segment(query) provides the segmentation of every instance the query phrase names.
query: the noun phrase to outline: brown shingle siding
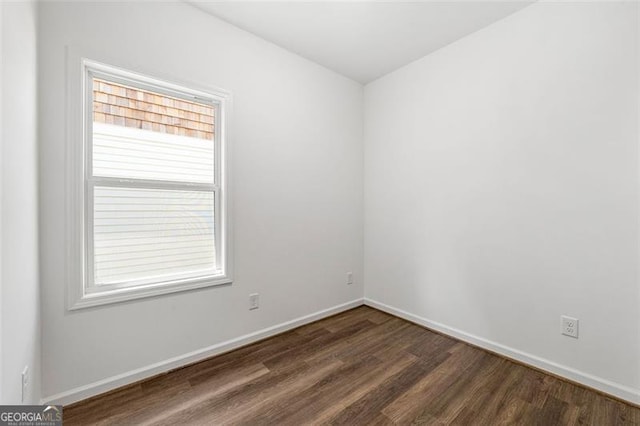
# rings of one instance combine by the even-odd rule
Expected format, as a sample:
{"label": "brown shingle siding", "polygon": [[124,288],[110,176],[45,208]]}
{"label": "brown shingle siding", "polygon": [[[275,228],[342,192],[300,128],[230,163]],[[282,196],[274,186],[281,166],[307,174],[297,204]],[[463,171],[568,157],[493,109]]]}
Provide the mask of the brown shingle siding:
{"label": "brown shingle siding", "polygon": [[214,134],[214,109],[210,106],[145,91],[94,78],[93,87],[94,102],[93,107],[93,117],[95,122],[117,125],[185,136],[207,139],[212,139]]}

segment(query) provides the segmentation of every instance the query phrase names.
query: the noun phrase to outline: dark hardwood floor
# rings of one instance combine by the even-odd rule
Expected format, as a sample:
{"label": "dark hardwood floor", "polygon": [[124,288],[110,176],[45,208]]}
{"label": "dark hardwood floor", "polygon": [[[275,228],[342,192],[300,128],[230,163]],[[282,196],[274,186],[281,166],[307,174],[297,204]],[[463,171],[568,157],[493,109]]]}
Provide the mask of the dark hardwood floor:
{"label": "dark hardwood floor", "polygon": [[164,425],[197,424],[295,425],[316,424],[369,425],[416,424],[496,425],[501,424],[536,425],[605,425],[640,424],[640,409],[518,364],[368,307],[360,307],[243,348],[65,408],[64,413],[65,425],[82,424],[153,424]]}

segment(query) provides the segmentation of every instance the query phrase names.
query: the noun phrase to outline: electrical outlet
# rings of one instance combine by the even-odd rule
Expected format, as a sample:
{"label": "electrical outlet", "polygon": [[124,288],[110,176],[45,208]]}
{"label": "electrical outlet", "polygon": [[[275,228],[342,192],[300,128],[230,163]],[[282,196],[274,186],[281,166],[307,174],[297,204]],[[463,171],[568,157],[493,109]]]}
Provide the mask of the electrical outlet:
{"label": "electrical outlet", "polygon": [[24,404],[27,398],[29,381],[29,367],[25,366],[22,372],[22,381],[21,400]]}
{"label": "electrical outlet", "polygon": [[347,272],[346,275],[346,284],[349,285],[353,284],[353,273],[351,272]]}
{"label": "electrical outlet", "polygon": [[259,293],[249,294],[249,310],[259,309]]}
{"label": "electrical outlet", "polygon": [[579,321],[578,319],[562,315],[561,318],[562,334],[574,338],[578,338],[578,331]]}

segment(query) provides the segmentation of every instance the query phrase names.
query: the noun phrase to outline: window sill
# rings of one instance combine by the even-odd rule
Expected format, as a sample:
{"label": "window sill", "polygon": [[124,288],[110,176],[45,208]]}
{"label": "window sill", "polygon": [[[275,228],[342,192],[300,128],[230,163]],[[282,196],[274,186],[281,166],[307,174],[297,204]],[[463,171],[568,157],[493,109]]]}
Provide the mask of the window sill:
{"label": "window sill", "polygon": [[229,285],[234,281],[228,276],[216,276],[214,277],[205,277],[179,281],[149,285],[124,288],[103,291],[91,292],[86,292],[86,288],[82,294],[71,298],[68,308],[70,311],[105,305],[152,297],[168,294],[216,286]]}

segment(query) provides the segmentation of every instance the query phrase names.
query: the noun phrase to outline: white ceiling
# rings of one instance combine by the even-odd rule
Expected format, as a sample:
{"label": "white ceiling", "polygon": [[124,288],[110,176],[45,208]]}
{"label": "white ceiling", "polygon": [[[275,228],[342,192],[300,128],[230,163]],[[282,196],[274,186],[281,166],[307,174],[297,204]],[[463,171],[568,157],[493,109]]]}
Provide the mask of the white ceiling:
{"label": "white ceiling", "polygon": [[219,1],[191,0],[193,5],[234,25],[362,83],[367,83],[496,21],[528,5],[532,1],[461,1],[439,2],[319,1],[311,2],[289,1]]}

